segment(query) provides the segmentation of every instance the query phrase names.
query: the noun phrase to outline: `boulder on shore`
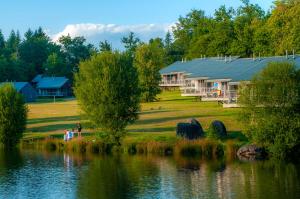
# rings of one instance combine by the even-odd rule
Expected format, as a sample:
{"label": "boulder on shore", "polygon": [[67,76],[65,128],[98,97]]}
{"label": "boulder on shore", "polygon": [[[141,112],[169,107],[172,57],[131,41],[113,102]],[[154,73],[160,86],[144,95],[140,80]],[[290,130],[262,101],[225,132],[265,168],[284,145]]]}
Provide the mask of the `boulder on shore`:
{"label": "boulder on shore", "polygon": [[241,147],[237,152],[237,156],[242,160],[258,160],[266,158],[267,154],[264,148],[262,147],[260,147],[254,144],[249,144],[251,145],[246,145]]}

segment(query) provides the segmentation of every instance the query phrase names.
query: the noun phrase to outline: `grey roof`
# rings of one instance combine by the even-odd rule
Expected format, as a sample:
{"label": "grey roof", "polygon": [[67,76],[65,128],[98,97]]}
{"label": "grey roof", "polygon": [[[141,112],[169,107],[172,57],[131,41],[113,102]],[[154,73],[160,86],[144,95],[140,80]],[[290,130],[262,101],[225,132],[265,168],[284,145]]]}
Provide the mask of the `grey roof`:
{"label": "grey roof", "polygon": [[176,62],[161,70],[160,73],[163,74],[168,74],[176,72],[184,72],[190,74],[187,78],[192,78],[207,77],[210,79],[231,79],[231,81],[236,81],[251,80],[254,75],[259,72],[271,62],[281,62],[288,61],[296,64],[296,68],[300,69],[300,57],[286,59],[286,57],[265,57],[263,58],[254,60],[250,58],[236,58],[226,62],[217,58],[196,59],[186,62]]}
{"label": "grey roof", "polygon": [[44,77],[38,82],[37,87],[39,89],[44,89],[59,88],[63,86],[68,80],[66,77]]}

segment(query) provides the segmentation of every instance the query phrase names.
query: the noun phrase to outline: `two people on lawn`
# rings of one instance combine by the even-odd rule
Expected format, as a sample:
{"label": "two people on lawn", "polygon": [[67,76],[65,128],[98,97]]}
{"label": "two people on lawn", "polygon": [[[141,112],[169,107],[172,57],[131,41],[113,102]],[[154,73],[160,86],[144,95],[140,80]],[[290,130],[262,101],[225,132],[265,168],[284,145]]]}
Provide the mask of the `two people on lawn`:
{"label": "two people on lawn", "polygon": [[[71,131],[67,130],[64,131],[64,140],[66,141],[70,140],[75,137],[75,132],[73,128]],[[77,129],[77,135],[78,133],[77,137],[81,137],[81,135],[82,127],[80,123],[77,123],[76,127]]]}

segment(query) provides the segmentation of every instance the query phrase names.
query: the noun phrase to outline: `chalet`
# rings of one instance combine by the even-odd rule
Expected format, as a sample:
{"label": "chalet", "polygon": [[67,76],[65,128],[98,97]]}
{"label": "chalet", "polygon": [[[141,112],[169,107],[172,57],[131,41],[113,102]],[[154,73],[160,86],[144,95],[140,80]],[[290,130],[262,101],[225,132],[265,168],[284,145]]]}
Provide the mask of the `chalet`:
{"label": "chalet", "polygon": [[183,62],[176,62],[163,69],[160,71],[162,79],[160,86],[163,88],[172,88],[176,87],[180,89],[182,96],[192,96],[201,98],[202,101],[222,101],[225,107],[232,107],[237,106],[238,92],[238,87],[241,82],[250,81],[254,75],[259,72],[271,62],[279,62],[288,61],[296,64],[296,67],[300,69],[300,57],[294,55],[294,56],[275,57],[253,58],[226,57],[220,58],[201,58]]}
{"label": "chalet", "polygon": [[67,97],[72,96],[72,91],[70,82],[68,78],[64,77],[44,77],[40,75],[39,75],[35,77],[32,82],[36,89],[39,97]]}
{"label": "chalet", "polygon": [[[37,93],[35,89],[32,87],[30,83],[26,82],[11,82],[13,86],[14,86],[18,93],[22,94],[24,98],[25,102],[32,102],[36,101],[37,97]],[[0,83],[3,84],[5,83]]]}

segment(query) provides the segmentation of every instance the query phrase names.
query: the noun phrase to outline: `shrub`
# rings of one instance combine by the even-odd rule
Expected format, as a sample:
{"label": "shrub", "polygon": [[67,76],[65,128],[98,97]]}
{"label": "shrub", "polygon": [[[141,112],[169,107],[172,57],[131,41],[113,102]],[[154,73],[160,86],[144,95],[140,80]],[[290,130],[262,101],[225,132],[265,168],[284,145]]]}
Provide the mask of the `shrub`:
{"label": "shrub", "polygon": [[243,108],[241,114],[241,118],[245,127],[246,136],[254,142],[261,145],[266,146],[269,151],[274,155],[272,156],[281,159],[287,158],[294,151],[298,151],[294,148],[300,145],[300,72],[296,70],[295,66],[288,62],[283,62],[281,63],[271,63],[263,70],[252,79],[251,84],[241,84],[239,91],[239,101]]}
{"label": "shrub", "polygon": [[210,126],[208,130],[207,135],[208,138],[217,139],[222,139],[226,137],[227,135],[227,131],[225,125],[224,126],[223,122],[219,121],[215,120],[217,121],[213,121]]}
{"label": "shrub", "polygon": [[202,127],[198,121],[194,119],[193,119],[189,122],[191,123],[178,123],[177,125],[176,132],[177,136],[179,136],[190,140],[197,139],[201,137],[203,137],[204,133]]}
{"label": "shrub", "polygon": [[0,90],[0,142],[6,147],[10,148],[15,146],[19,141],[21,139],[26,127],[27,112],[27,108],[24,101],[23,96],[16,91],[12,84],[4,84],[6,85],[1,85]]}

